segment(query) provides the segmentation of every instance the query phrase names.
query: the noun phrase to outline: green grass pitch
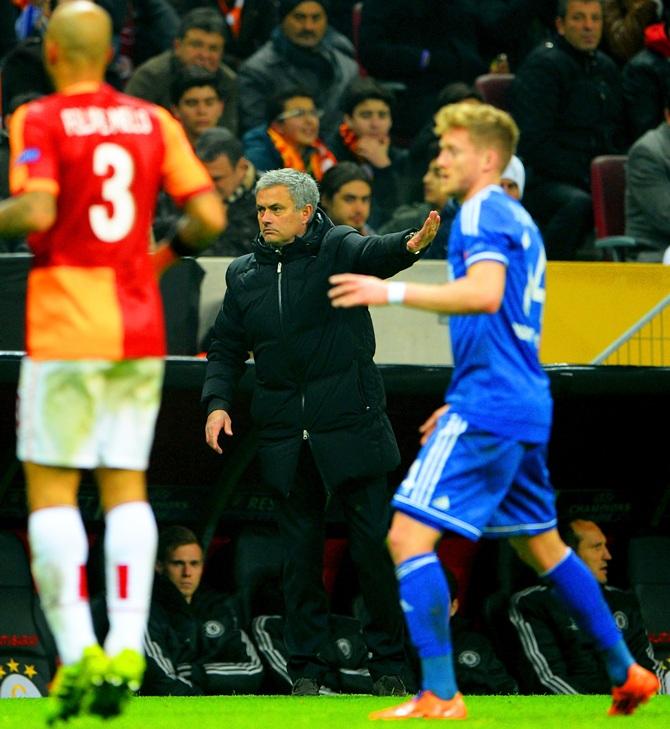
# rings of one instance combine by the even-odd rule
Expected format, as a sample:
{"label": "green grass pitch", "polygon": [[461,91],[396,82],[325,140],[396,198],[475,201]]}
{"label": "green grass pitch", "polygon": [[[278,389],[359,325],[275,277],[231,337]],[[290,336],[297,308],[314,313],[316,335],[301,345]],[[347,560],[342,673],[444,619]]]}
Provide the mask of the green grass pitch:
{"label": "green grass pitch", "polygon": [[[363,696],[326,696],[309,698],[238,696],[232,697],[174,698],[134,698],[123,716],[107,722],[84,716],[56,726],[66,729],[200,729],[356,729],[403,725],[418,726],[423,720],[409,720],[402,722],[371,722],[366,718],[370,711],[392,705],[394,699]],[[546,696],[492,697],[466,697],[469,717],[462,725],[472,729],[571,729],[607,727],[611,729],[668,729],[670,725],[670,696],[656,697],[631,717],[607,717],[609,698],[605,696]],[[0,700],[0,729],[44,729],[45,699]]]}

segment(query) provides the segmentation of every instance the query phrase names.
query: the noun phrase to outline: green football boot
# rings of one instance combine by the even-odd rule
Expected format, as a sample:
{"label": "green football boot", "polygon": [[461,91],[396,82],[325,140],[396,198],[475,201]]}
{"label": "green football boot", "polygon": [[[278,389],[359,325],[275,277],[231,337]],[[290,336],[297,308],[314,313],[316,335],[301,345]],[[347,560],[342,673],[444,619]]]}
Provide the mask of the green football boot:
{"label": "green football boot", "polygon": [[88,713],[96,715],[106,719],[119,715],[123,710],[128,700],[141,686],[146,664],[144,657],[136,651],[131,649],[125,649],[109,661],[106,672],[96,681],[92,682],[90,699],[85,707]]}

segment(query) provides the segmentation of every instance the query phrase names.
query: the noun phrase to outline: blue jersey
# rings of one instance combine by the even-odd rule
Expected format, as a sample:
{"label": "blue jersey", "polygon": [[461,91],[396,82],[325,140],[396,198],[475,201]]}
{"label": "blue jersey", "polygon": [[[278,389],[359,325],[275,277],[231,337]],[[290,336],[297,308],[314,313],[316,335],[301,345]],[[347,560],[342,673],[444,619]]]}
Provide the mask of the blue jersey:
{"label": "blue jersey", "polygon": [[536,225],[522,205],[507,195],[497,186],[489,186],[464,203],[455,219],[449,240],[448,255],[450,279],[465,277],[469,266],[484,260],[497,261],[506,266],[505,290],[500,309],[495,314],[453,315],[449,319],[455,370],[445,398],[467,421],[491,433],[529,443],[542,443],[548,440],[551,423],[552,405],[548,379],[540,365],[538,355],[545,295],[546,256],[542,239]]}

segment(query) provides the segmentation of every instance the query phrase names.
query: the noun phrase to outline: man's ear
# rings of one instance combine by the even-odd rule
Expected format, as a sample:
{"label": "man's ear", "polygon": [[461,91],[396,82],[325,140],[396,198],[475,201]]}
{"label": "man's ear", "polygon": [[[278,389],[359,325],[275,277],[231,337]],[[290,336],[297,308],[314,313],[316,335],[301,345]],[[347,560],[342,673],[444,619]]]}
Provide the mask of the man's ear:
{"label": "man's ear", "polygon": [[156,561],[155,566],[155,570],[157,573],[162,575],[164,572],[164,566],[162,562],[160,561]]}

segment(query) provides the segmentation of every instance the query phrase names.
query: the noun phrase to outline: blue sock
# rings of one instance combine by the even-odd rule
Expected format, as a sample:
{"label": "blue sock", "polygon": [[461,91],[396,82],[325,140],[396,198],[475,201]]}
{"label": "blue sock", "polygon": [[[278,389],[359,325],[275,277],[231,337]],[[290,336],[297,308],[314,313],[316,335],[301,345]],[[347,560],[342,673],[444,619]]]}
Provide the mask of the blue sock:
{"label": "blue sock", "polygon": [[412,641],[420,657],[422,670],[422,689],[431,691],[437,696],[444,699],[451,699],[457,691],[453,662],[451,638],[449,626],[450,598],[447,582],[438,558],[434,551],[410,558],[396,567],[401,603]]}
{"label": "blue sock", "polygon": [[543,576],[549,579],[553,584],[557,593],[581,629],[593,638],[605,661],[608,673],[614,685],[619,685],[625,682],[629,666],[635,663],[615,623],[610,610],[602,594],[600,586],[586,565],[570,550],[566,557]]}

